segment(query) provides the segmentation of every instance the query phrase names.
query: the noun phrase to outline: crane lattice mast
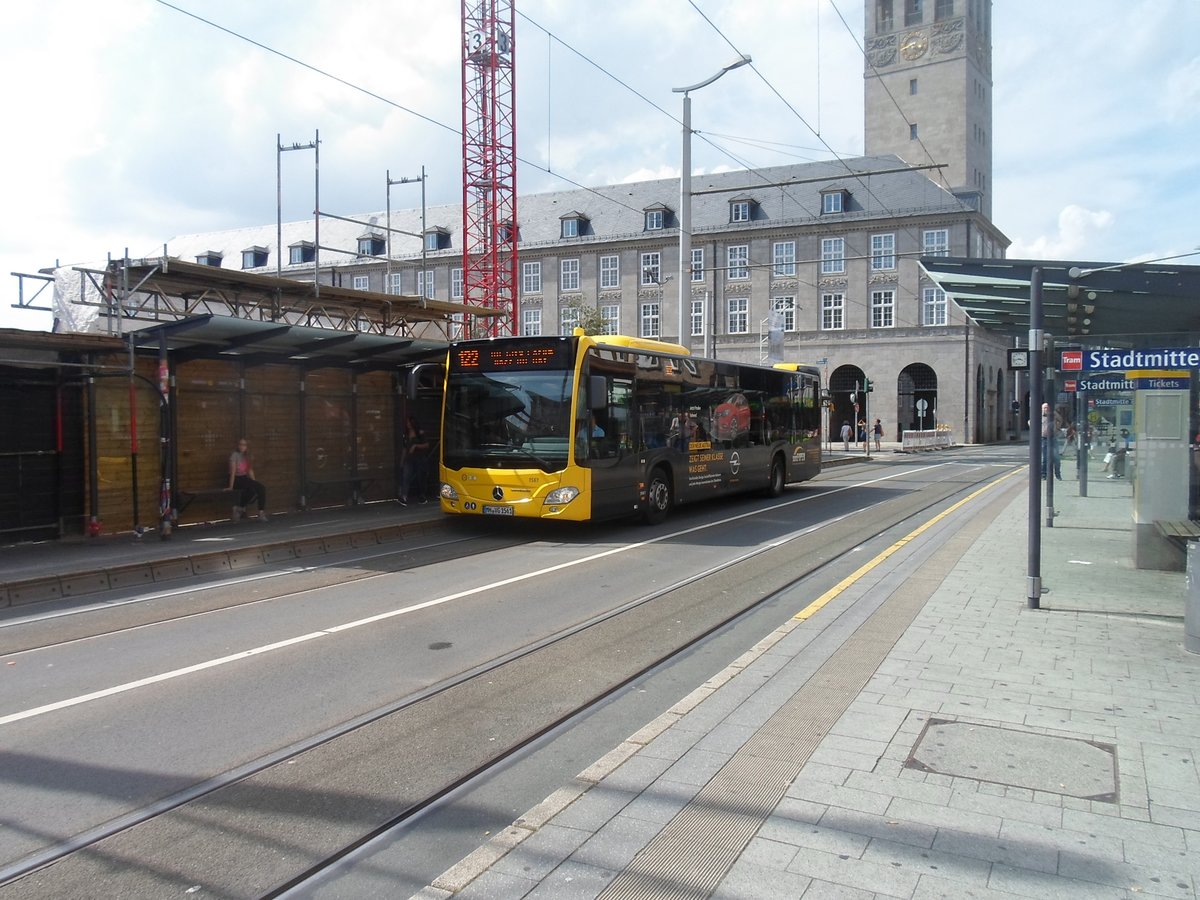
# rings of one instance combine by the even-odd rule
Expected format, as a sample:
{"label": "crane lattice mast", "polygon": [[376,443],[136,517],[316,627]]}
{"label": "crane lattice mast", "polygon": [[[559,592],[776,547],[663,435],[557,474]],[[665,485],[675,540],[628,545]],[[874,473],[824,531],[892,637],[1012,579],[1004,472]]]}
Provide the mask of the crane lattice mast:
{"label": "crane lattice mast", "polygon": [[504,312],[506,317],[477,319],[466,332],[478,337],[517,333],[517,236],[514,0],[463,0],[462,12],[463,158],[463,302]]}

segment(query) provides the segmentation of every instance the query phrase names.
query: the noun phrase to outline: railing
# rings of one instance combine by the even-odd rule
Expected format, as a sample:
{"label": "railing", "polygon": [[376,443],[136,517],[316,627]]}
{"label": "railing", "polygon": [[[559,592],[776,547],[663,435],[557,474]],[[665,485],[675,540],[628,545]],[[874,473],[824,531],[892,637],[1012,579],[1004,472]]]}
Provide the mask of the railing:
{"label": "railing", "polygon": [[905,430],[902,434],[902,447],[903,451],[939,449],[951,446],[953,442],[950,426],[946,425],[939,425],[935,429],[912,431]]}

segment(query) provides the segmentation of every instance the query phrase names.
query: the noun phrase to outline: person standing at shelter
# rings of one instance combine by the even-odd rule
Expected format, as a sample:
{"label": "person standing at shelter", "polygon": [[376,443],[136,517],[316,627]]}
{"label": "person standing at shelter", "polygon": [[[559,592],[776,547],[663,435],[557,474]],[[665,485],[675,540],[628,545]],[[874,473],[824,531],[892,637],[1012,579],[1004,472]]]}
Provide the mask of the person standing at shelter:
{"label": "person standing at shelter", "polygon": [[236,522],[245,516],[245,507],[256,500],[259,506],[259,519],[265,522],[269,520],[265,486],[255,478],[253,459],[247,439],[240,438],[229,459],[229,480],[228,489],[240,491],[237,504],[233,507],[232,520]]}
{"label": "person standing at shelter", "polygon": [[1052,467],[1055,480],[1061,480],[1061,457],[1058,450],[1055,419],[1048,403],[1042,403],[1042,412],[1041,432],[1043,441],[1043,478],[1048,479]]}
{"label": "person standing at shelter", "polygon": [[840,435],[844,445],[844,451],[848,452],[851,439],[852,439],[853,431],[849,421],[844,421],[840,431]]}
{"label": "person standing at shelter", "polygon": [[404,459],[402,468],[400,501],[401,505],[407,506],[410,492],[414,488],[419,495],[418,499],[422,503],[427,502],[426,489],[428,457],[431,445],[414,417],[410,415],[407,419],[404,441]]}

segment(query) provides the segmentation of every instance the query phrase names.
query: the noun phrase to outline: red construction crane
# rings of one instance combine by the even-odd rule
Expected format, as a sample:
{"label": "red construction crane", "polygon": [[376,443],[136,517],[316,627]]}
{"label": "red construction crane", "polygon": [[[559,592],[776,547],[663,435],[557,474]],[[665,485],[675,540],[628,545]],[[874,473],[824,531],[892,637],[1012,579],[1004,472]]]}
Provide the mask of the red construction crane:
{"label": "red construction crane", "polygon": [[473,336],[494,336],[517,333],[517,224],[515,108],[515,12],[513,0],[463,0],[462,15],[463,254],[464,302],[503,311],[508,317],[480,318],[469,324],[466,333]]}

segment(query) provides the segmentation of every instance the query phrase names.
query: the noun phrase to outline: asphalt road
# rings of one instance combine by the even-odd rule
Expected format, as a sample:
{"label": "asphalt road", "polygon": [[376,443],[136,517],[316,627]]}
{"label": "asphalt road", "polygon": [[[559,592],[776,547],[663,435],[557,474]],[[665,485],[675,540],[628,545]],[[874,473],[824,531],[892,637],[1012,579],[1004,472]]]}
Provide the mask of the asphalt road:
{"label": "asphalt road", "polygon": [[[104,881],[108,893],[146,897],[199,885],[210,896],[261,896],[384,824],[397,810],[418,807],[517,746],[524,747],[501,768],[472,781],[325,875],[294,890],[292,896],[407,896],[738,655],[796,609],[782,589],[818,594],[857,564],[853,551],[863,540],[969,488],[1019,457],[1018,452],[972,450],[838,468],[776,500],[746,498],[683,509],[661,526],[512,527],[520,523],[462,523],[422,543],[322,559],[320,565],[239,573],[145,596],[131,593],[120,606],[0,626],[6,690],[0,696],[0,770],[4,783],[0,869],[8,871],[81,835],[116,832],[48,868],[0,887],[0,897],[64,896]],[[259,774],[168,812],[174,798],[201,793],[231,772]],[[670,664],[642,674],[671,651],[713,633]],[[555,725],[600,695],[608,699],[566,725]],[[761,598],[774,598],[752,615],[726,623]],[[342,736],[347,722],[364,726]]]}

